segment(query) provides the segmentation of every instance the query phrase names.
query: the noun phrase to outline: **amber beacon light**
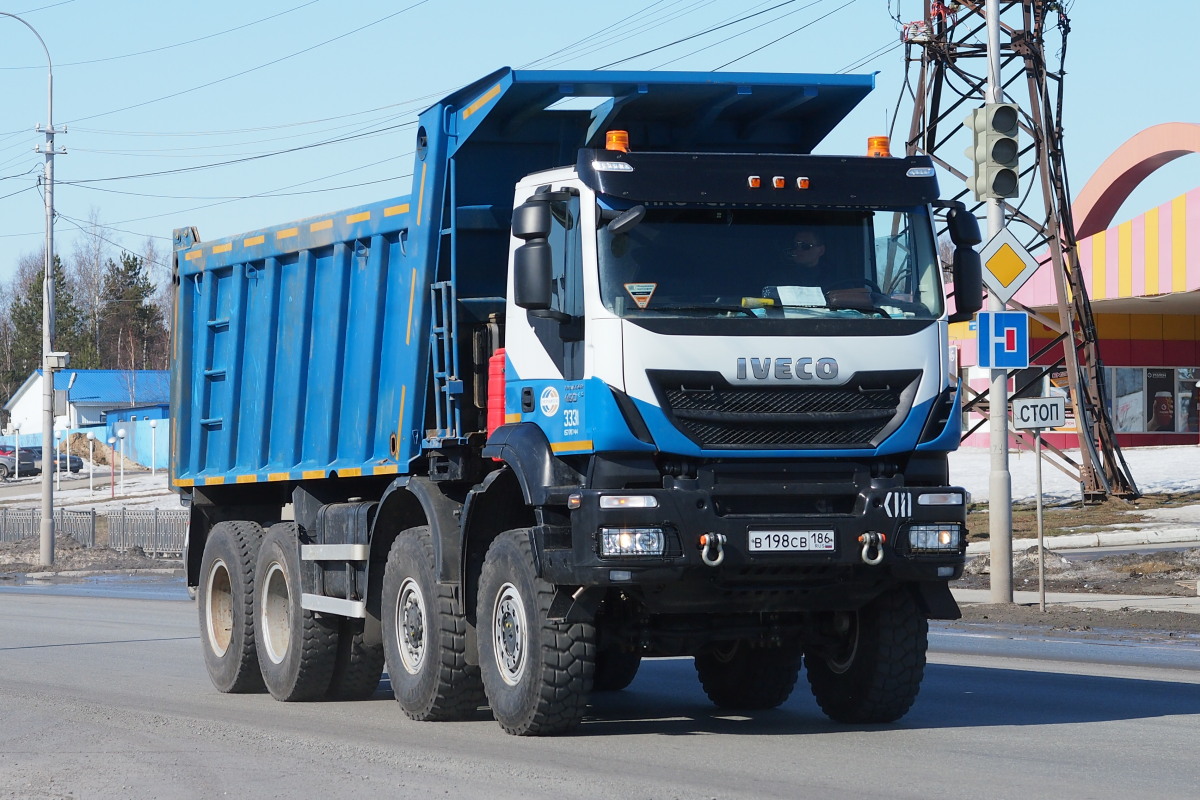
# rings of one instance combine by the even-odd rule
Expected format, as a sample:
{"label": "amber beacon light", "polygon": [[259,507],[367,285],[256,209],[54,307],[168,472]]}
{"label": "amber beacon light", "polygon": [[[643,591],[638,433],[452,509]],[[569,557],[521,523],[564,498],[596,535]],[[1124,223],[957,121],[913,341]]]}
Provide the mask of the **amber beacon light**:
{"label": "amber beacon light", "polygon": [[867,156],[871,157],[891,157],[889,136],[873,136],[868,138]]}
{"label": "amber beacon light", "polygon": [[629,135],[627,131],[621,130],[613,130],[607,132],[605,149],[610,150],[624,152],[629,152]]}

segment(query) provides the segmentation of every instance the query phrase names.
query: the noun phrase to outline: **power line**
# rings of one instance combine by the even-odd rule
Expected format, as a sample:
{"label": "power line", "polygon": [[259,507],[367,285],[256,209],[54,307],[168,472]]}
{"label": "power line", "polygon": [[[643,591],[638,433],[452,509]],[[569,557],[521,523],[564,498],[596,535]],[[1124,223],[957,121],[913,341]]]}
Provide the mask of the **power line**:
{"label": "power line", "polygon": [[789,37],[800,31],[805,29],[825,19],[835,13],[854,4],[858,0],[850,0],[841,6],[787,33],[756,49],[746,53],[711,70],[715,72],[725,68],[755,53],[760,52]]}

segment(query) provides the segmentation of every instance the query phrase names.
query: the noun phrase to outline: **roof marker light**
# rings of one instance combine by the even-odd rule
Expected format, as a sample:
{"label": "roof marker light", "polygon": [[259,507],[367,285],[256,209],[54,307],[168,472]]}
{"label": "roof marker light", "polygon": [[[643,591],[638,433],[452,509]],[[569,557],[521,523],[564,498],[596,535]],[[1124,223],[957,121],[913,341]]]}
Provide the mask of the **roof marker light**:
{"label": "roof marker light", "polygon": [[606,133],[606,138],[605,149],[623,152],[629,152],[629,135],[627,131],[621,130],[611,130]]}
{"label": "roof marker light", "polygon": [[748,176],[748,187],[754,189],[761,188],[761,177],[756,175]]}
{"label": "roof marker light", "polygon": [[870,157],[890,157],[890,141],[888,136],[872,136],[868,138],[868,150],[867,155]]}
{"label": "roof marker light", "polygon": [[805,176],[801,176],[796,179],[797,188],[801,190],[806,190],[810,188],[810,179]]}
{"label": "roof marker light", "polygon": [[776,189],[783,189],[786,185],[786,181],[785,177],[781,176],[775,176],[772,180],[773,187]]}
{"label": "roof marker light", "polygon": [[923,178],[934,177],[935,171],[933,167],[913,167],[906,171],[906,177],[915,178]]}

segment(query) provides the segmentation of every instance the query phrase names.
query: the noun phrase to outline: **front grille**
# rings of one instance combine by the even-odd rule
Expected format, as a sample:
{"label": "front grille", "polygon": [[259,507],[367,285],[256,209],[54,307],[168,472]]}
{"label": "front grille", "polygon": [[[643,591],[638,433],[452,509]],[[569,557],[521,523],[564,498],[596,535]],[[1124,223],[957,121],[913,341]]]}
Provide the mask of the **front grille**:
{"label": "front grille", "polygon": [[911,394],[920,373],[913,371],[859,373],[843,386],[751,387],[730,385],[719,373],[652,372],[650,376],[665,412],[688,438],[706,448],[872,447],[903,415],[911,404]]}

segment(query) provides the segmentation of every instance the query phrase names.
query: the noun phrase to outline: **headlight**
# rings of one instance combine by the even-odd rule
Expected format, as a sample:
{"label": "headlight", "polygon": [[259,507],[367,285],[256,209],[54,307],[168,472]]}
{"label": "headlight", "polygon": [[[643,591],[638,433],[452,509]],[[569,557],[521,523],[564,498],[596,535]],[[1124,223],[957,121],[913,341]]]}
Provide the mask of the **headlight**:
{"label": "headlight", "polygon": [[600,528],[600,555],[604,557],[627,556],[663,556],[665,545],[665,536],[661,528]]}
{"label": "headlight", "polygon": [[934,553],[939,552],[955,552],[959,550],[962,536],[962,527],[957,524],[922,524],[909,526],[907,531],[910,552]]}

